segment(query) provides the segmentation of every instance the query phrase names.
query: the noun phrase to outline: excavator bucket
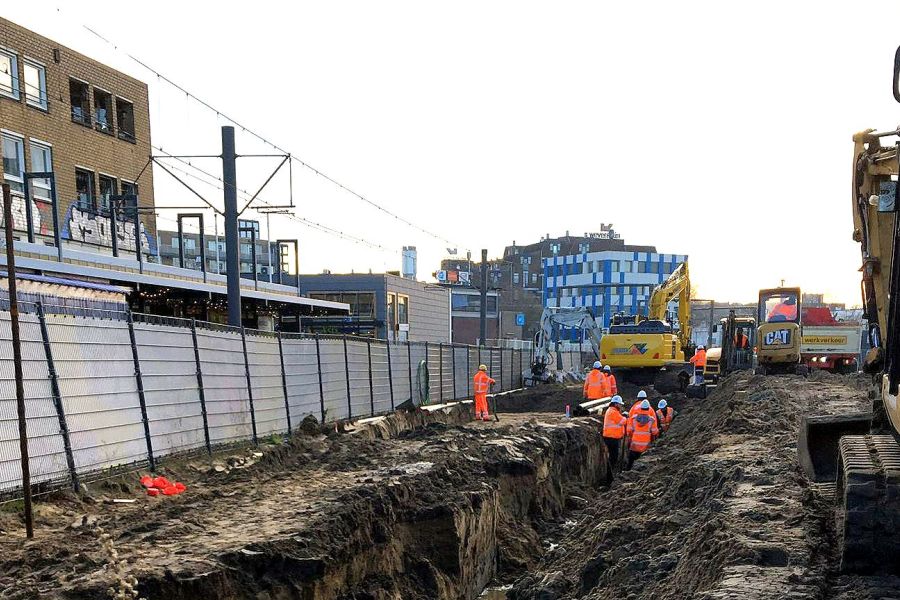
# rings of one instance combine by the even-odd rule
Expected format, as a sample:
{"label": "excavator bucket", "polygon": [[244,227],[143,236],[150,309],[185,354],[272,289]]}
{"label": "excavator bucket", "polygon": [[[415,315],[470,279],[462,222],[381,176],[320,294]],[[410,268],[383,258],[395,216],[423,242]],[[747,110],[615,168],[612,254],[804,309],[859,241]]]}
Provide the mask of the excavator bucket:
{"label": "excavator bucket", "polygon": [[836,480],[839,460],[839,441],[842,436],[866,434],[870,432],[873,413],[853,413],[851,414],[815,416],[803,417],[798,444],[798,458],[801,466],[811,480],[818,482],[832,482]]}

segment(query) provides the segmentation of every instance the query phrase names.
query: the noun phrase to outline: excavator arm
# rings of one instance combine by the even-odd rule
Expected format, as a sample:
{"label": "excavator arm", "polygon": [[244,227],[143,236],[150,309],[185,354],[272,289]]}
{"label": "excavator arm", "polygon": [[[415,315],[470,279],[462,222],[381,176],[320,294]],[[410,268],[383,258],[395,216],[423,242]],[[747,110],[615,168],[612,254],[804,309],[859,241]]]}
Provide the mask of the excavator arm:
{"label": "excavator arm", "polygon": [[691,312],[690,303],[690,281],[688,263],[684,262],[680,264],[666,280],[655,288],[651,296],[649,304],[649,319],[665,321],[668,304],[676,299],[678,300],[678,316],[680,324],[680,328],[678,336],[683,349],[690,346],[692,329],[690,323]]}

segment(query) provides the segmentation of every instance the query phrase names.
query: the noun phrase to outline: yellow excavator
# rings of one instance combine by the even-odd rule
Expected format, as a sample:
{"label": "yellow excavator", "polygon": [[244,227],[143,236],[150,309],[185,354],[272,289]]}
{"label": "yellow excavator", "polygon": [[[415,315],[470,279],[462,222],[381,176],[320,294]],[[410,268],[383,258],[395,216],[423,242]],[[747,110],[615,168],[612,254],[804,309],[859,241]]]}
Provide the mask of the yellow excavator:
{"label": "yellow excavator", "polygon": [[[804,418],[798,447],[800,462],[807,474],[816,481],[834,483],[837,512],[837,537],[840,545],[841,571],[855,573],[900,572],[900,423],[900,404],[897,397],[900,384],[900,219],[897,214],[900,203],[900,132],[900,128],[884,132],[866,130],[854,135],[852,206],[854,225],[853,238],[861,247],[862,299],[871,348],[866,355],[862,370],[872,376],[873,386],[870,395],[874,401],[871,413],[848,414],[846,408]],[[894,67],[894,97],[900,103],[900,51],[898,47]]]}
{"label": "yellow excavator", "polygon": [[[640,384],[653,384],[657,391],[664,393],[686,388],[693,372],[692,367],[685,359],[694,354],[694,347],[691,342],[690,309],[690,283],[688,263],[684,262],[661,284],[654,289],[651,295],[646,318],[637,315],[621,316],[615,318],[600,342],[600,358],[602,363],[611,367],[625,379]],[[668,304],[678,300],[678,313],[679,329],[675,328],[668,320]]]}
{"label": "yellow excavator", "polygon": [[800,288],[780,287],[759,291],[758,310],[759,323],[757,335],[757,374],[788,373],[807,375],[807,367],[801,363],[800,343],[802,338],[801,327],[801,292]]}

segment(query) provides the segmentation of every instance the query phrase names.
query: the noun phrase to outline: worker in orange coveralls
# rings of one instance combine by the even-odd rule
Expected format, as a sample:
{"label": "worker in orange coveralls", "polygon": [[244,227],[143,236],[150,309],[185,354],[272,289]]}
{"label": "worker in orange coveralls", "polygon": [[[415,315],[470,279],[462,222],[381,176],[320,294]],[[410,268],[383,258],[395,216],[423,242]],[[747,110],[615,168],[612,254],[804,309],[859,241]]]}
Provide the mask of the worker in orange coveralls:
{"label": "worker in orange coveralls", "polygon": [[475,420],[480,420],[489,421],[490,419],[488,408],[487,395],[490,388],[495,382],[487,373],[487,367],[483,363],[473,378],[475,395],[474,401],[475,405]]}

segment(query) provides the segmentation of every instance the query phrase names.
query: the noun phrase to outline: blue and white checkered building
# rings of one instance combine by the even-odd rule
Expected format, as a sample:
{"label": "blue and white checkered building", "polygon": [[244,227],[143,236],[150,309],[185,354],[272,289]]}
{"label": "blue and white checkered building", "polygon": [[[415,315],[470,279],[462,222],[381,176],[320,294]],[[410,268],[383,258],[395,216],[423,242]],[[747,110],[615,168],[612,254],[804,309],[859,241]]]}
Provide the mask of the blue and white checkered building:
{"label": "blue and white checkered building", "polygon": [[660,254],[655,252],[601,251],[573,255],[555,256],[543,259],[544,278],[543,301],[545,307],[586,307],[590,309],[598,323],[605,327],[609,326],[612,315],[618,312],[630,314],[646,314],[647,306],[653,288],[664,281],[688,256],[679,254]]}

